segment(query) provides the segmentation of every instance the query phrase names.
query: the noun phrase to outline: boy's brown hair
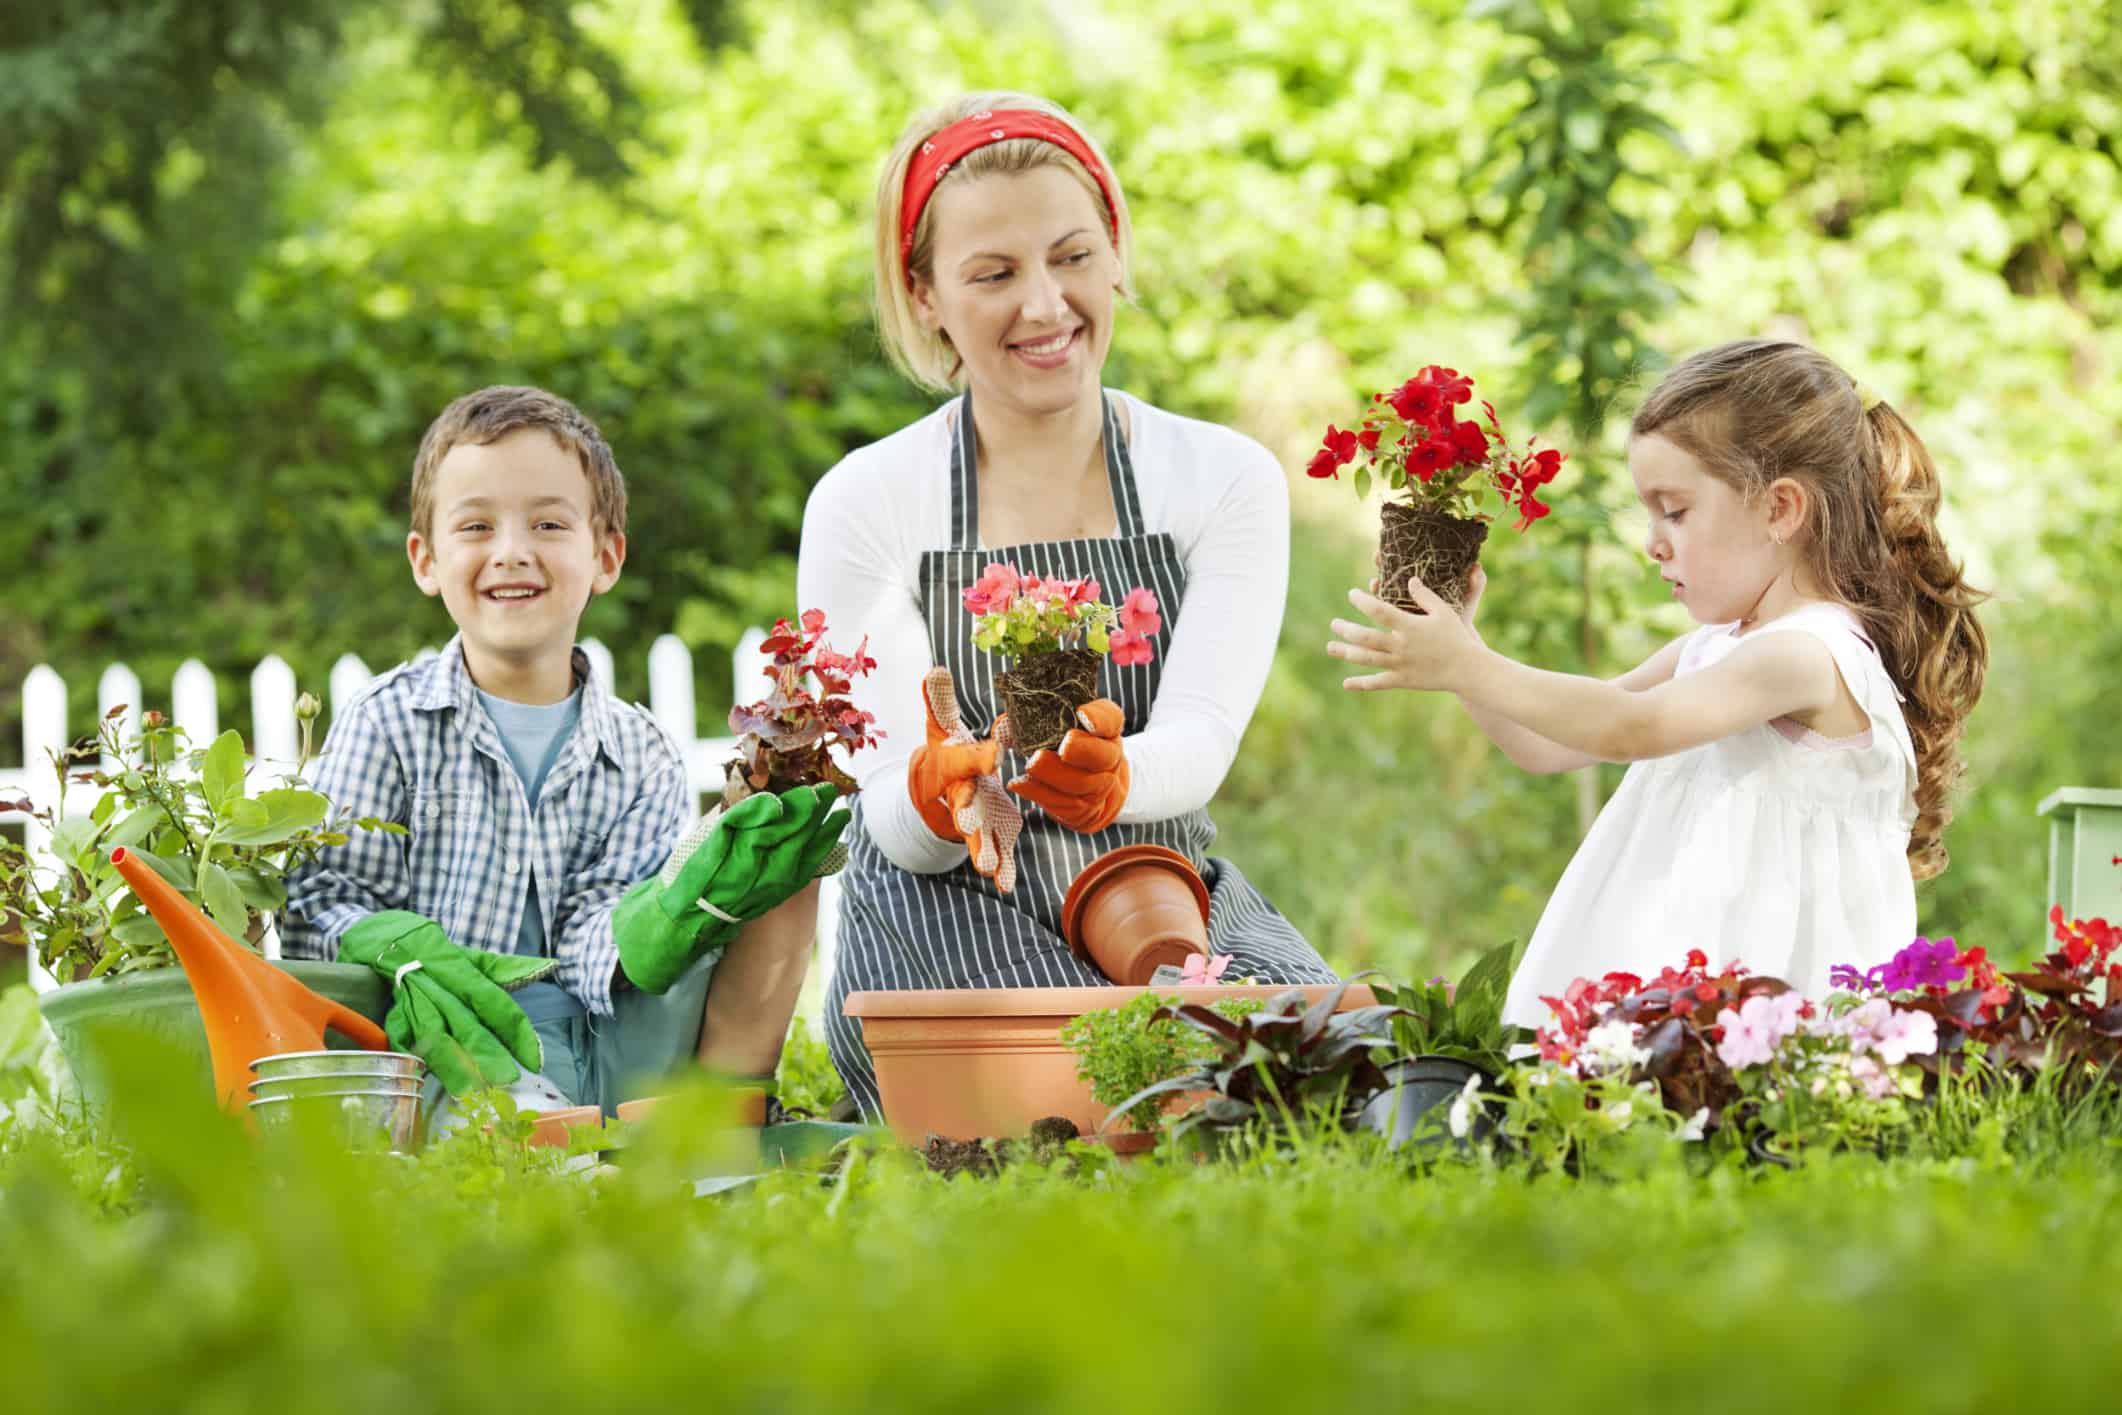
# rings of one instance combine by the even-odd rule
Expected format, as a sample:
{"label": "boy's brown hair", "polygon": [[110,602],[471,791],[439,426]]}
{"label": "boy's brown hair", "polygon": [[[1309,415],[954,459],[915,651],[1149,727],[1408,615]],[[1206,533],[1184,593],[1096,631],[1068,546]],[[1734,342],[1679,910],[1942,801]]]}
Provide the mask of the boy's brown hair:
{"label": "boy's brown hair", "polygon": [[541,428],[577,457],[590,484],[592,522],[600,532],[625,534],[628,492],[608,444],[594,423],[567,399],[532,386],[492,386],[456,398],[428,427],[415,456],[411,497],[411,530],[424,538],[432,535],[434,481],[438,467],[452,449],[460,445],[484,446],[522,428]]}

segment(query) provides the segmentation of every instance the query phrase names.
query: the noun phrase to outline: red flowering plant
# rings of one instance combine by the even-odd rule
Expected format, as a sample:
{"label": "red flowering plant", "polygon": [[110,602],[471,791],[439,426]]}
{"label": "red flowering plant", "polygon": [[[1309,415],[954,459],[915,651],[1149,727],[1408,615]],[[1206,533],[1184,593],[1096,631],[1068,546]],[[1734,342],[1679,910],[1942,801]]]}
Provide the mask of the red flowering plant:
{"label": "red flowering plant", "polygon": [[1936,1055],[1923,1061],[1928,1072],[1963,1066],[1973,1044],[1989,1066],[2034,1072],[2062,1062],[2065,1080],[2110,1076],[2122,1063],[2122,964],[2113,957],[2122,946],[2122,931],[2101,918],[2065,920],[2061,906],[2053,907],[2048,918],[2058,947],[2027,971],[1999,972],[1981,947],[1958,949],[1951,939],[1917,940],[1886,965],[1863,972],[1840,966],[1830,976],[1836,987],[1893,996],[1897,1007],[1928,1013],[1936,1020],[1939,1040]]}
{"label": "red flowering plant", "polygon": [[759,650],[771,660],[764,670],[774,685],[766,699],[732,708],[728,723],[738,738],[738,757],[730,763],[725,798],[729,803],[760,790],[782,791],[797,785],[832,783],[842,795],[853,795],[859,788],[834,757],[835,748],[848,753],[877,744],[884,736],[872,714],[856,707],[849,698],[853,680],[876,669],[876,661],[868,656],[866,636],[852,653],[840,654],[825,643],[826,617],[820,609],[804,610],[797,625],[779,619]]}
{"label": "red flowering plant", "polygon": [[1555,449],[1537,449],[1537,438],[1528,438],[1523,453],[1514,452],[1502,429],[1493,403],[1481,403],[1487,424],[1458,418],[1455,410],[1471,401],[1474,381],[1452,369],[1432,364],[1392,391],[1375,395],[1357,428],[1345,431],[1330,424],[1322,446],[1307,466],[1308,476],[1338,479],[1341,466],[1351,466],[1358,496],[1366,496],[1377,477],[1409,504],[1426,505],[1466,519],[1492,520],[1480,507],[1491,491],[1518,514],[1515,528],[1522,531],[1551,512],[1536,493],[1558,476],[1565,455]]}
{"label": "red flowering plant", "polygon": [[1598,979],[1575,979],[1560,997],[1542,997],[1554,1015],[1553,1025],[1537,1032],[1540,1057],[1580,1076],[1618,1070],[1654,1082],[1666,1109],[1682,1116],[1700,1116],[1696,1123],[1712,1122],[1742,1094],[1729,1066],[1717,1055],[1724,1033],[1722,1014],[1742,1008],[1749,998],[1789,993],[1789,984],[1773,977],[1754,977],[1737,961],[1713,973],[1703,950],[1688,950],[1682,968],[1666,967],[1649,980],[1624,972],[1611,972]]}
{"label": "red flowering plant", "polygon": [[1076,723],[1075,712],[1096,697],[1100,658],[1108,654],[1116,665],[1126,667],[1150,663],[1163,621],[1155,594],[1143,586],[1128,590],[1116,605],[1105,601],[1095,578],[1070,579],[1023,574],[1014,564],[999,562],[987,565],[979,579],[962,592],[963,604],[974,617],[973,646],[1016,662],[1016,668],[998,675],[1013,748],[1026,753],[1056,746]]}
{"label": "red flowering plant", "polygon": [[1484,509],[1493,495],[1514,517],[1520,533],[1551,512],[1538,493],[1558,477],[1565,455],[1529,437],[1519,451],[1504,434],[1493,403],[1481,402],[1486,422],[1460,418],[1457,411],[1473,399],[1473,380],[1452,369],[1432,364],[1390,392],[1376,393],[1357,427],[1345,430],[1330,424],[1321,447],[1305,468],[1313,479],[1339,479],[1342,467],[1354,467],[1352,479],[1359,496],[1367,496],[1375,480],[1383,479],[1391,494],[1384,508],[1379,561],[1381,592],[1391,601],[1413,608],[1404,586],[1410,574],[1418,575],[1448,603],[1460,604],[1465,581],[1495,515]]}

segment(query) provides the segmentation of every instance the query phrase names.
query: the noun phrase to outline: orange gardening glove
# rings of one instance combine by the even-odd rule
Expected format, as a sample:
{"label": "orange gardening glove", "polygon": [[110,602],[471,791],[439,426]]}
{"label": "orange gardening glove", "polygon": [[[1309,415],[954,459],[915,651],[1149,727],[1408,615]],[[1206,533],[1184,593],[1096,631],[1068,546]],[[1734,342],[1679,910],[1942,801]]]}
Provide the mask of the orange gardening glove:
{"label": "orange gardening glove", "polygon": [[923,681],[927,741],[909,759],[907,780],[910,797],[930,829],[941,839],[964,842],[976,872],[994,879],[1001,893],[1012,892],[1015,876],[1014,846],[1021,829],[1021,811],[1002,787],[996,767],[1000,744],[995,741],[979,742],[961,721],[950,670],[940,666],[931,669]]}
{"label": "orange gardening glove", "polygon": [[1058,748],[1034,753],[1024,774],[1009,783],[1008,790],[1042,807],[1051,818],[1078,832],[1092,833],[1113,823],[1127,799],[1130,782],[1129,767],[1122,748],[1123,712],[1116,702],[1098,698],[1084,705],[1077,713],[1078,727],[1066,735]]}

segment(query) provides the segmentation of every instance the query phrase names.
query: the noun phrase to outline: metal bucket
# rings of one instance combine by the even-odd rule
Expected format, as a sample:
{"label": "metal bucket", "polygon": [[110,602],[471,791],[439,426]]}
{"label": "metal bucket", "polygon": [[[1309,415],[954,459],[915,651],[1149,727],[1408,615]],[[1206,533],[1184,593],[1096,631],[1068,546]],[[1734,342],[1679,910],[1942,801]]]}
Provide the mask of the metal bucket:
{"label": "metal bucket", "polygon": [[402,1053],[359,1050],[321,1050],[268,1055],[253,1061],[253,1074],[260,1079],[302,1076],[356,1075],[379,1071],[416,1080],[423,1076],[424,1066],[418,1057]]}
{"label": "metal bucket", "polygon": [[403,1093],[386,1090],[343,1089],[300,1096],[272,1096],[251,1100],[248,1108],[262,1130],[291,1128],[303,1116],[329,1116],[342,1130],[351,1145],[371,1142],[379,1131],[387,1136],[390,1150],[407,1154],[418,1146],[420,1126],[420,1100],[417,1091]]}
{"label": "metal bucket", "polygon": [[320,1075],[296,1075],[260,1078],[249,1083],[248,1090],[257,1099],[320,1095],[348,1091],[365,1091],[420,1095],[422,1087],[421,1079],[370,1067],[366,1070]]}

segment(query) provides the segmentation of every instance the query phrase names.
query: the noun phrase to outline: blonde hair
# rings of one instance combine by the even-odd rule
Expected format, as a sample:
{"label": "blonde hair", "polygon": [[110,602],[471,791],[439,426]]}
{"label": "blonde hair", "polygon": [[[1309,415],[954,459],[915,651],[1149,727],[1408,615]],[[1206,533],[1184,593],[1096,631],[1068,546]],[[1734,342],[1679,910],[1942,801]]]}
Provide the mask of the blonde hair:
{"label": "blonde hair", "polygon": [[[942,331],[925,328],[909,288],[910,275],[929,283],[933,278],[936,197],[949,185],[993,175],[1015,175],[1050,165],[1066,171],[1083,186],[1106,221],[1105,234],[1113,236],[1122,298],[1131,297],[1131,224],[1124,189],[1105,152],[1077,119],[1052,101],[1011,91],[965,94],[916,117],[902,133],[881,173],[876,200],[874,270],[876,316],[881,341],[893,364],[918,385],[946,393],[962,385],[963,363]],[[984,110],[1029,109],[1049,116],[1073,129],[1105,169],[1113,196],[1110,206],[1098,182],[1074,156],[1055,144],[1032,138],[1012,138],[975,149],[945,174],[917,220],[910,254],[901,262],[901,207],[908,166],[921,144],[945,128]]]}
{"label": "blonde hair", "polygon": [[1807,566],[1825,593],[1855,611],[1903,695],[1918,764],[1917,817],[1908,849],[1912,873],[1919,880],[1941,873],[1949,861],[1942,834],[1952,815],[1950,793],[1964,769],[1957,747],[1963,724],[1981,695],[1988,659],[1987,637],[1973,611],[1988,595],[1969,586],[1936,527],[1941,488],[1936,466],[1911,426],[1883,400],[1869,408],[1850,376],[1818,351],[1793,343],[1754,339],[1726,344],[1684,359],[1658,384],[1631,423],[1631,436],[1657,435],[1695,457],[1712,474],[1751,499],[1785,476],[1807,488],[1808,523],[1800,534]]}
{"label": "blonde hair", "polygon": [[423,537],[431,537],[435,472],[451,449],[459,445],[486,446],[521,428],[542,428],[578,460],[590,485],[592,521],[604,533],[625,534],[628,492],[613,455],[597,426],[567,399],[531,386],[492,386],[456,398],[429,426],[416,453],[411,492],[411,529]]}

